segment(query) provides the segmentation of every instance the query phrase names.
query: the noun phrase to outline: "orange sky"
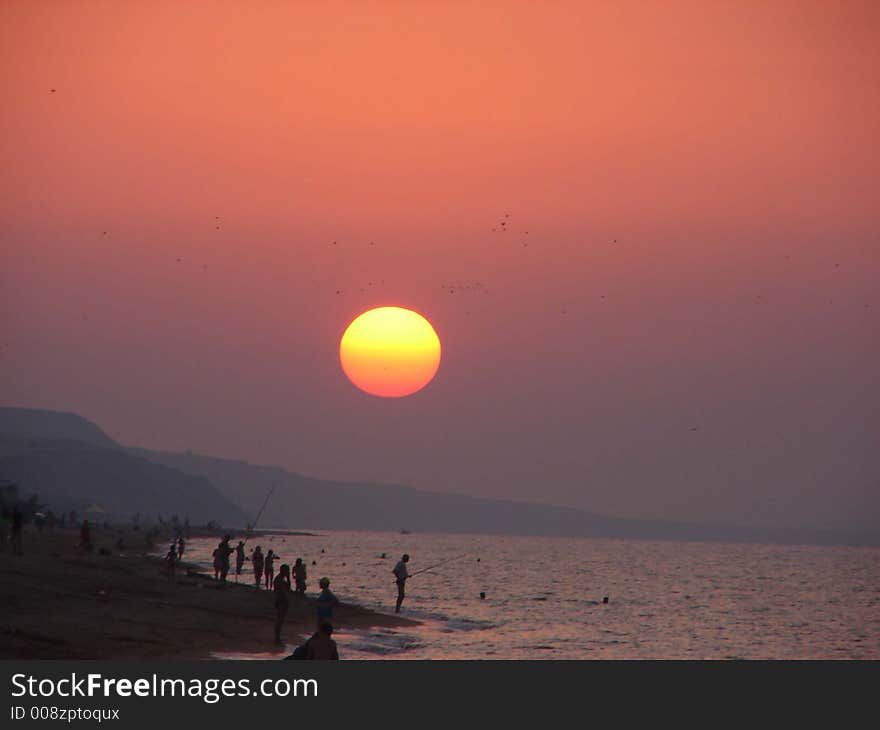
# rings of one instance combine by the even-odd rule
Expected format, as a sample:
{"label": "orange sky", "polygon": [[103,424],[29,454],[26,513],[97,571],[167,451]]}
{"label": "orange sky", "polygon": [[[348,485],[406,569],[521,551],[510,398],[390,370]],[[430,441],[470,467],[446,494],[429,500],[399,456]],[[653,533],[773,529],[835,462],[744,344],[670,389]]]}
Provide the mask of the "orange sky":
{"label": "orange sky", "polygon": [[[8,0],[0,5],[1,152],[5,173],[0,180],[2,323],[0,398],[8,404],[73,410],[94,419],[124,443],[268,461],[320,476],[408,482],[420,487],[570,504],[620,514],[742,520],[794,513],[815,521],[837,509],[841,521],[878,516],[880,466],[871,434],[878,424],[877,332],[880,9],[873,2],[615,2],[535,3],[49,2]],[[342,330],[359,312],[385,303],[412,307],[433,321],[445,354],[437,379],[419,395],[391,405],[356,392],[338,368],[337,347]]]}

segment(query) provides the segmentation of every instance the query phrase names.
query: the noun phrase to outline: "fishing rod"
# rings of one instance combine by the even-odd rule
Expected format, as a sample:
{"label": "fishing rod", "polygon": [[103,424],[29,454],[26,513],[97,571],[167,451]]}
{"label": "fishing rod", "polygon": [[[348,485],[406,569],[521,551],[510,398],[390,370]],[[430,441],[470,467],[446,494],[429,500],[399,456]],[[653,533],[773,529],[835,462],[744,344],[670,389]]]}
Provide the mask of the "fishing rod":
{"label": "fishing rod", "polygon": [[453,557],[419,570],[409,575],[410,578],[445,564],[465,557],[473,553],[466,553],[461,555]]}
{"label": "fishing rod", "polygon": [[[241,541],[242,545],[242,552],[247,542],[254,530],[269,500],[277,485],[277,481],[271,487],[260,509],[255,518],[253,524],[249,525],[246,531],[245,537],[243,541]],[[238,569],[236,569],[235,578],[237,584],[238,581]]]}
{"label": "fishing rod", "polygon": [[255,518],[253,524],[249,526],[243,542],[245,544],[255,529],[264,510],[267,505],[269,500],[277,485],[276,481],[272,486],[267,494],[265,499],[260,509]]}

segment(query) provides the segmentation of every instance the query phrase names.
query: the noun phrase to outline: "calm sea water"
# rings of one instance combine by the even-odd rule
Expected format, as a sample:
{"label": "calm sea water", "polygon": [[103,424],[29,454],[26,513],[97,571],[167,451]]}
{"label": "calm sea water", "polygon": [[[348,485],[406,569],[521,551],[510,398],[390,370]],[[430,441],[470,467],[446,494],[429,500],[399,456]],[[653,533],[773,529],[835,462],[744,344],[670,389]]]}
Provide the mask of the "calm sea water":
{"label": "calm sea water", "polygon": [[[460,535],[333,532],[312,537],[279,535],[249,540],[248,551],[257,544],[282,556],[276,566],[302,556],[309,568],[308,593],[315,594],[319,577],[329,576],[332,589],[342,600],[393,613],[396,590],[391,570],[404,551],[410,553],[410,573],[448,559],[447,563],[409,579],[403,615],[423,622],[421,626],[390,630],[340,631],[336,636],[343,659],[780,659],[833,658],[880,659],[880,548],[860,548]],[[210,554],[217,540],[191,540],[186,557],[211,570]]]}

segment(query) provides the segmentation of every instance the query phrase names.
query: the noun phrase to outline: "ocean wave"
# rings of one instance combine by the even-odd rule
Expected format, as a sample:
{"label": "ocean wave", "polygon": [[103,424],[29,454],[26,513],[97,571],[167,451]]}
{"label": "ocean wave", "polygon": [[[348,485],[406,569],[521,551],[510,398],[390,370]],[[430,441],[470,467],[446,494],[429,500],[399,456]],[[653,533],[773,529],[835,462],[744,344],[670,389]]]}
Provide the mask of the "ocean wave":
{"label": "ocean wave", "polygon": [[446,621],[446,626],[452,629],[464,631],[481,630],[491,629],[497,627],[497,624],[485,620],[461,618],[451,619]]}

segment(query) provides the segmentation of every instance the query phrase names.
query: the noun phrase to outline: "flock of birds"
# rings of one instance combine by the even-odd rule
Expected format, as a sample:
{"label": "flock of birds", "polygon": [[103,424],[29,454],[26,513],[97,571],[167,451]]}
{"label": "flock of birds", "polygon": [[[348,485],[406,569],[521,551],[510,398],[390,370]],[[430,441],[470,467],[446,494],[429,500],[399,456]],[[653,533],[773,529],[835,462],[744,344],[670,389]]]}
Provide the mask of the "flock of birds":
{"label": "flock of birds", "polygon": [[[464,283],[454,283],[440,284],[440,289],[451,295],[458,293],[470,293],[489,296],[490,292],[483,282],[466,282]],[[507,234],[513,232],[510,213],[506,213],[491,227],[490,232],[494,234]],[[517,232],[520,237],[519,244],[524,248],[529,247],[529,230],[522,230]],[[384,278],[376,281],[368,280],[365,286],[359,287],[362,294],[375,286],[384,285]],[[212,223],[216,231],[222,231],[222,222],[220,216],[214,216]],[[0,355],[9,348],[9,342],[0,345]],[[694,426],[687,429],[691,432],[696,432],[700,430],[700,426]],[[176,257],[176,263],[181,265],[184,261],[184,257]],[[102,230],[101,236],[106,238],[109,234],[109,230]],[[375,247],[375,241],[371,240],[367,243],[367,247]],[[339,245],[337,240],[332,240],[329,245],[334,247]],[[564,316],[568,312],[567,308],[562,308],[559,313]],[[82,313],[81,317],[85,322],[89,319],[87,315]],[[208,269],[207,263],[203,263],[200,267],[204,270]],[[336,289],[336,295],[344,294],[342,289]],[[618,239],[612,239],[609,244],[618,244]],[[834,269],[840,269],[840,262],[834,264]],[[764,301],[762,295],[757,295],[757,301]],[[58,89],[50,88],[50,93],[55,94]],[[785,255],[785,260],[791,260],[791,255]],[[864,303],[864,308],[870,308],[870,303]],[[601,294],[600,299],[605,300],[607,295]],[[829,304],[833,304],[833,300],[829,300]],[[469,310],[464,314],[470,314]]]}
{"label": "flock of birds", "polygon": [[[454,283],[440,285],[441,289],[451,295],[458,293],[486,295],[490,294],[488,288],[481,282]],[[506,211],[501,218],[489,229],[492,234],[507,234],[513,232],[510,213]],[[385,283],[384,279],[366,281],[365,285],[359,287],[359,292],[364,293]],[[519,243],[524,248],[529,246],[529,230],[522,230],[517,232],[520,238]],[[222,222],[220,216],[214,216],[213,225],[216,231],[222,230]],[[343,288],[337,288],[334,293],[341,296],[344,292]],[[564,316],[568,313],[568,308],[560,308],[560,314]],[[376,247],[375,240],[369,240],[367,247]],[[329,245],[334,247],[339,245],[338,240],[332,240]],[[181,265],[184,261],[183,257],[177,257],[176,262]],[[103,230],[101,235],[105,237],[109,235],[109,230]],[[618,239],[612,239],[608,244],[613,245],[618,243]],[[201,268],[206,271],[208,267],[207,263],[202,263]],[[56,94],[57,88],[50,88],[50,94]],[[762,294],[757,296],[757,301],[764,301]],[[600,294],[599,299],[606,300],[606,294]],[[864,303],[864,309],[870,309],[870,303]],[[833,268],[839,269],[841,265],[838,261]],[[790,260],[791,255],[785,255],[785,260]],[[87,316],[83,314],[83,319],[88,320]],[[834,304],[833,300],[829,300],[829,304]],[[468,309],[465,314],[471,314]]]}
{"label": "flock of birds", "polygon": [[[440,289],[451,295],[458,293],[467,293],[483,295],[492,294],[483,282],[472,282],[440,284]],[[505,213],[501,219],[489,231],[493,233],[506,233],[513,230],[510,224],[510,213]],[[368,280],[363,286],[359,287],[359,293],[365,293],[375,287],[384,286],[385,279]],[[212,223],[216,231],[222,230],[222,222],[220,216],[214,216]],[[337,296],[345,293],[345,289],[339,288],[334,291]],[[333,240],[329,242],[329,246],[339,246],[339,240]],[[560,315],[568,315],[568,308],[560,308]],[[176,257],[176,263],[181,265],[184,261],[184,257]],[[609,246],[619,243],[617,238],[608,241]],[[369,240],[366,246],[375,247],[375,240]],[[109,230],[102,230],[101,234],[104,238],[109,235]],[[764,301],[763,295],[756,295],[756,301]],[[607,294],[600,294],[598,299],[603,300],[607,299]],[[528,241],[524,240],[520,242],[524,248],[528,246]],[[524,230],[519,233],[525,236],[529,235],[529,230]],[[206,271],[208,267],[207,263],[202,263],[201,268]],[[833,268],[838,269],[842,266],[836,261]],[[791,254],[785,254],[784,259],[791,260]],[[864,303],[864,309],[870,309],[870,303]],[[834,300],[829,300],[829,304],[833,305]],[[52,94],[57,90],[51,89]],[[88,319],[84,314],[83,319]],[[464,313],[470,314],[469,310]]]}
{"label": "flock of birds", "polygon": [[[490,291],[480,282],[460,284],[441,284],[441,288],[453,296],[456,292],[463,293],[473,293],[488,295]],[[505,212],[501,218],[491,227],[490,232],[505,234],[514,230],[510,224],[511,217],[509,212]],[[375,286],[384,285],[384,279],[376,281],[368,281],[365,286],[360,286],[359,291],[363,294]],[[222,230],[222,226],[220,216],[214,216],[214,226],[217,231]],[[529,247],[529,239],[522,238],[519,242],[522,247]],[[529,235],[529,230],[523,230],[518,233],[524,237]],[[567,308],[562,308],[559,313],[565,316],[568,312]],[[376,245],[374,240],[370,240],[367,245],[372,248]],[[183,257],[176,257],[177,264],[183,263]],[[336,296],[345,292],[340,288],[335,291]],[[329,244],[336,247],[339,241],[333,240]],[[57,88],[50,88],[50,94],[56,94]],[[204,270],[208,269],[207,263],[203,263],[200,267]],[[612,239],[609,244],[618,244],[618,239]],[[110,232],[103,230],[101,236],[107,236]],[[763,297],[759,294],[756,299],[763,302]],[[603,294],[599,298],[604,301],[607,295]],[[869,309],[871,304],[865,303],[864,308]],[[785,260],[790,260],[791,255],[785,255]],[[834,267],[840,269],[840,263],[836,263]],[[829,304],[833,304],[833,300],[829,300]],[[471,314],[468,310],[465,314]]]}
{"label": "flock of birds", "polygon": [[[490,290],[481,282],[457,283],[441,284],[440,289],[453,296],[456,292],[468,294],[491,295]],[[510,224],[511,220],[510,213],[504,213],[503,217],[489,230],[493,233],[506,233],[514,230]],[[377,282],[370,281],[364,286],[359,288],[360,293],[367,292],[372,286],[384,284],[384,279]],[[340,245],[338,239],[327,242],[331,247]],[[529,241],[525,239],[520,241],[521,247],[528,247]],[[521,230],[520,235],[529,236],[529,230]],[[376,245],[374,240],[370,240],[366,246],[372,247]],[[336,289],[335,294],[340,295],[344,293],[344,289]],[[616,244],[618,239],[613,239],[609,243]],[[603,294],[599,298],[604,300],[607,296]],[[560,312],[565,315],[568,311],[564,309]],[[470,314],[469,310],[464,313]]]}
{"label": "flock of birds", "polygon": [[[496,232],[506,233],[512,230],[512,228],[508,228],[508,224],[510,217],[510,213],[505,213],[503,217],[496,225],[497,226],[491,228],[491,232],[495,233]],[[520,242],[523,247],[527,247],[528,243],[525,239]],[[527,230],[522,231],[522,235],[528,235],[529,231]]]}

